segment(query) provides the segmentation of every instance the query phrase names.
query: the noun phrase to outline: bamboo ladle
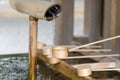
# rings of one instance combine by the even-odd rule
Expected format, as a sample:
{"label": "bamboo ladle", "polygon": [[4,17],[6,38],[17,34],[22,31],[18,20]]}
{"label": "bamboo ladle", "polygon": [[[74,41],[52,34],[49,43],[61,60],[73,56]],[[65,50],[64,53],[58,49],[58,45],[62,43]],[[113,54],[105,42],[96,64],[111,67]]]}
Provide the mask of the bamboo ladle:
{"label": "bamboo ladle", "polygon": [[120,68],[106,68],[96,69],[92,69],[90,65],[88,64],[80,64],[77,68],[77,70],[78,76],[85,77],[90,76],[92,73],[92,71],[120,71]]}
{"label": "bamboo ladle", "polygon": [[[69,52],[77,51],[75,50],[77,49],[89,46],[100,43],[112,40],[119,38],[120,38],[120,35],[113,37],[101,40],[87,44],[76,47],[68,50],[67,49],[66,47],[57,47],[53,48],[53,55],[52,53],[53,57],[60,58],[64,58],[68,56],[68,53]],[[119,56],[118,54],[117,56]],[[68,51],[68,52],[67,52],[67,51]]]}
{"label": "bamboo ladle", "polygon": [[108,38],[94,42],[83,45],[70,49],[69,52],[73,51],[77,49],[89,46],[94,45],[100,43],[101,43],[112,40],[119,38],[120,38],[120,35],[119,35],[117,36],[116,36]]}

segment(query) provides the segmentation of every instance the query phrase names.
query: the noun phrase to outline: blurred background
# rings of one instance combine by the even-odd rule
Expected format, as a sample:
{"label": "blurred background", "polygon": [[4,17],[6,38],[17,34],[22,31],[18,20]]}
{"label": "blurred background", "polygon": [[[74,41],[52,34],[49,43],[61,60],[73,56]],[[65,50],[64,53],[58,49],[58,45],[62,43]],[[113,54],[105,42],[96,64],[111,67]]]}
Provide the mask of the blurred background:
{"label": "blurred background", "polygon": [[[24,14],[17,12],[10,8],[9,4],[9,0],[0,0],[0,46],[1,44],[0,49],[0,55],[7,54],[26,53],[28,53],[28,39],[29,27],[29,23],[28,16]],[[39,42],[44,42],[48,44],[49,45],[55,44],[54,43],[54,36],[55,32],[54,31],[55,27],[55,23],[54,21],[50,22],[39,20],[39,24],[38,39]],[[74,36],[80,36],[84,35],[84,29],[83,25],[84,13],[84,0],[75,0],[74,7],[75,8],[74,11]]]}
{"label": "blurred background", "polygon": [[[28,59],[27,55],[14,55],[17,54],[27,54],[28,52],[29,38],[29,16],[18,12],[10,8],[9,1],[10,0],[0,0],[0,80],[27,80],[28,66]],[[120,19],[119,15],[120,13],[120,0],[74,0],[74,16],[73,35],[74,40],[75,40],[81,43],[86,42],[91,42],[105,38],[111,37],[120,34],[120,29],[119,25]],[[55,20],[50,22],[39,20],[38,35],[38,42],[43,42],[49,45],[54,45],[55,43],[55,24],[56,26]],[[55,75],[53,80],[69,80],[61,74],[54,70],[50,70],[50,66],[49,65],[45,66],[46,64],[39,60],[39,66],[37,66],[38,80],[49,80],[49,75]],[[95,72],[94,74],[93,72],[93,77],[98,78],[97,80],[114,80],[111,77],[115,78],[115,80],[118,80],[120,79],[119,77],[120,73],[108,72]],[[109,53],[115,54],[116,53],[120,54],[120,40],[116,40],[112,41],[101,44],[103,48],[112,50],[113,51]],[[71,32],[69,31],[68,30],[68,34],[64,35],[68,38],[66,35],[67,35]],[[67,17],[67,18],[69,22],[71,18]],[[71,22],[70,24],[66,30],[70,28]],[[100,76],[103,79],[99,79]],[[66,27],[66,22],[64,23]],[[14,54],[10,56],[9,54]],[[45,75],[47,79],[44,78]],[[50,73],[53,71],[53,74]],[[49,1],[53,1],[55,0],[51,0]],[[110,78],[106,78],[106,77],[110,77]],[[64,38],[64,36],[61,37]],[[87,41],[84,40],[88,39],[87,40]],[[108,75],[108,76],[105,75],[109,74]]]}
{"label": "blurred background", "polygon": [[[29,16],[26,15],[18,12],[12,9],[9,4],[9,0],[0,0],[0,80],[27,80],[28,66],[28,57],[24,55],[17,55],[16,57],[16,54],[24,54],[28,53],[29,37]],[[53,45],[54,43],[55,31],[55,21],[47,22],[48,21],[39,20],[38,39],[39,42],[43,42],[49,45]],[[84,35],[83,30],[84,30],[83,26],[84,10],[84,0],[75,0],[74,7],[74,36],[80,36]],[[49,66],[45,66],[45,64],[41,62],[40,61],[40,69],[41,70],[37,69],[38,80],[50,80],[51,77],[52,79],[53,80],[68,80],[63,75],[55,71],[51,70],[50,70]],[[8,55],[9,56],[4,56],[4,55]],[[9,55],[14,54],[11,56]],[[54,77],[49,76],[51,75]],[[38,69],[39,67],[39,66],[37,67]],[[44,71],[41,71],[42,70]],[[52,74],[51,73],[52,71]]]}

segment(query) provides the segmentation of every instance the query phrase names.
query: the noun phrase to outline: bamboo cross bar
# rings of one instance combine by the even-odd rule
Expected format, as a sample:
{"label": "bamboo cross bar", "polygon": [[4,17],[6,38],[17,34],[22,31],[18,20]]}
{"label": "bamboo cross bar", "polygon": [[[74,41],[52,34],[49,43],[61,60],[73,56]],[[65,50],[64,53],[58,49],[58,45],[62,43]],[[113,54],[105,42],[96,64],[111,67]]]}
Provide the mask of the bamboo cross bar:
{"label": "bamboo cross bar", "polygon": [[[39,42],[37,45],[37,48],[40,49],[41,49],[42,46],[46,47],[44,46],[49,46],[53,47],[58,46],[70,48],[78,47],[75,45],[47,45],[43,43]],[[89,48],[102,48],[102,46],[86,46]]]}
{"label": "bamboo cross bar", "polygon": [[28,66],[29,64],[28,69],[28,80],[36,80],[37,76],[37,69],[36,71],[37,67],[36,69],[37,65],[37,37],[38,23],[38,18],[36,18],[32,16],[29,17],[30,22],[30,26],[29,35],[29,62]]}
{"label": "bamboo cross bar", "polygon": [[93,45],[95,46],[86,46],[89,48],[102,48],[102,46],[97,46]]}
{"label": "bamboo cross bar", "polygon": [[113,37],[101,40],[94,42],[83,45],[70,49],[69,52],[73,51],[77,49],[89,46],[93,45],[104,42],[112,40],[119,38],[120,38],[120,35]]}
{"label": "bamboo cross bar", "polygon": [[[95,70],[108,68],[115,68],[116,66],[116,62],[102,62],[98,63],[85,63],[91,66],[92,70]],[[80,65],[82,64],[75,64],[77,65],[72,65],[72,67],[76,68]]]}
{"label": "bamboo cross bar", "polygon": [[[77,71],[78,75],[83,77],[90,76],[92,73],[92,71],[120,71],[120,68],[117,68],[114,61],[114,63],[112,62],[113,63],[108,62],[110,63],[93,63],[89,64],[91,63],[87,64],[80,64],[76,66],[78,67],[74,66],[73,67],[77,69]],[[96,66],[97,66],[97,67],[96,68]]]}
{"label": "bamboo cross bar", "polygon": [[[77,47],[77,45],[54,45],[57,46],[65,47],[72,48]],[[88,46],[86,47],[93,48],[102,48],[102,46]]]}
{"label": "bamboo cross bar", "polygon": [[95,51],[103,51],[101,52],[106,51],[113,51],[110,49],[80,49],[76,50],[73,50],[73,52],[78,52],[82,51],[86,52]]}
{"label": "bamboo cross bar", "polygon": [[59,58],[62,59],[73,59],[86,58],[94,58],[107,57],[115,57],[120,56],[119,54],[111,54],[107,55],[98,55],[86,56],[77,56],[71,57]]}
{"label": "bamboo cross bar", "polygon": [[120,71],[120,68],[110,68],[108,69],[92,69],[92,71]]}

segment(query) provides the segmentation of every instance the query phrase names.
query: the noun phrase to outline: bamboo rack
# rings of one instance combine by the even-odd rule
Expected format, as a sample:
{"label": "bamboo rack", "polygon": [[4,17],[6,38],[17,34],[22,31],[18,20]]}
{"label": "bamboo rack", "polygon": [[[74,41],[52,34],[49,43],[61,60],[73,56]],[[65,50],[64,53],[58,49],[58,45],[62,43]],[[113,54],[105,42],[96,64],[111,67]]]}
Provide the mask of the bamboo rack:
{"label": "bamboo rack", "polygon": [[[87,78],[89,77],[79,77],[76,70],[74,68],[64,61],[61,60],[58,64],[53,65],[52,63],[51,65],[52,67],[63,74],[64,75],[72,80],[93,80],[95,79],[91,77]],[[38,58],[42,60],[47,63],[49,63],[48,59],[45,55],[41,54],[41,51],[38,51]]]}

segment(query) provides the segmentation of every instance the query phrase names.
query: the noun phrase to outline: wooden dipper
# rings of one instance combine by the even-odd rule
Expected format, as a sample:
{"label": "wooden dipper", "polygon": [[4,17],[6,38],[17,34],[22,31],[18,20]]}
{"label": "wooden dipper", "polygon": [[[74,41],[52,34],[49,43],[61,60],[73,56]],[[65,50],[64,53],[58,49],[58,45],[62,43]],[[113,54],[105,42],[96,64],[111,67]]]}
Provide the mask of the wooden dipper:
{"label": "wooden dipper", "polygon": [[52,55],[52,48],[44,48],[42,53],[44,54],[42,55]]}
{"label": "wooden dipper", "polygon": [[40,41],[37,45],[38,50],[39,49],[42,49],[47,45],[41,42]]}
{"label": "wooden dipper", "polygon": [[53,57],[61,59],[62,58],[66,58],[68,55],[68,51],[66,47],[60,46],[55,46],[57,47],[53,47],[53,55],[52,53]]}
{"label": "wooden dipper", "polygon": [[56,57],[48,56],[48,62],[51,64],[56,64],[60,62],[60,59],[54,58]]}
{"label": "wooden dipper", "polygon": [[80,65],[79,65],[77,69],[78,75],[78,76],[85,77],[86,77],[92,74],[92,70],[90,65],[88,64],[82,64]]}

